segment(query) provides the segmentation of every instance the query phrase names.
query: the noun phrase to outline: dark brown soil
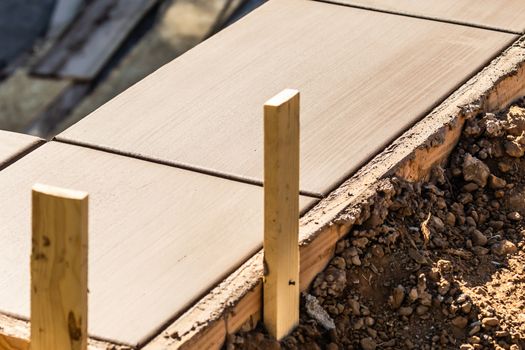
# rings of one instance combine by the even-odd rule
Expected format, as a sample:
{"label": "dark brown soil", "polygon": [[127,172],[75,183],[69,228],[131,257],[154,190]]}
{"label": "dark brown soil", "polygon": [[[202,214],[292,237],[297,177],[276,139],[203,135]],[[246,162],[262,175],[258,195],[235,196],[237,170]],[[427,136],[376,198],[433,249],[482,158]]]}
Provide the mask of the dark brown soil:
{"label": "dark brown soil", "polygon": [[409,183],[396,178],[390,179],[395,195],[385,203],[389,209],[385,218],[371,220],[353,229],[349,236],[338,243],[335,256],[325,271],[318,275],[307,294],[302,295],[300,326],[281,342],[270,339],[261,324],[254,330],[230,336],[226,349],[459,349],[525,349],[525,233],[522,218],[525,213],[525,111],[520,103],[497,115],[485,114],[467,122],[462,138],[450,157],[447,167],[433,169],[429,182]]}

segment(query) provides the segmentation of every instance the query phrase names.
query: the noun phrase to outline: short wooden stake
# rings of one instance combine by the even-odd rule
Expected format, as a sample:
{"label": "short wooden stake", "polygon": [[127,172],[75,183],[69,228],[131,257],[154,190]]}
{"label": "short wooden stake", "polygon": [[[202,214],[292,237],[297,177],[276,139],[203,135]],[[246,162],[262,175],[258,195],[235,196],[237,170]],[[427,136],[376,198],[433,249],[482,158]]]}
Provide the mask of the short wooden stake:
{"label": "short wooden stake", "polygon": [[299,321],[299,254],[298,237],[299,215],[299,91],[288,89],[283,91],[264,104],[264,263],[265,272],[263,298],[264,299],[263,316],[265,325],[270,334],[277,339],[281,339],[293,330]]}
{"label": "short wooden stake", "polygon": [[37,184],[32,188],[32,243],[31,266],[31,329],[30,350],[87,350],[87,266],[88,222],[88,193],[51,187]]}

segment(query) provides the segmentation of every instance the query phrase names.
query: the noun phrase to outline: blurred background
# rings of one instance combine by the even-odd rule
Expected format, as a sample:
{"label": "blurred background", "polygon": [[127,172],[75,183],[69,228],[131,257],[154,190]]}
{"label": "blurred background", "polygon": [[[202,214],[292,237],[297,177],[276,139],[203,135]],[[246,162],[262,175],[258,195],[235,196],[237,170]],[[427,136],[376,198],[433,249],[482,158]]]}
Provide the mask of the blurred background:
{"label": "blurred background", "polygon": [[267,0],[0,0],[0,129],[32,134],[46,138],[51,138],[79,120],[130,86],[199,43],[242,17]]}

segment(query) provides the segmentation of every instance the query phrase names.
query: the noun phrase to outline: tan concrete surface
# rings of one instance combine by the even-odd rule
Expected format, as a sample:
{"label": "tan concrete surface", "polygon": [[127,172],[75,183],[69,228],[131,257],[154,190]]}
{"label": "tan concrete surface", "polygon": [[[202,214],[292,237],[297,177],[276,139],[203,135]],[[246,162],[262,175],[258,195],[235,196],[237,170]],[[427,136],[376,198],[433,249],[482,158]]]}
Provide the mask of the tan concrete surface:
{"label": "tan concrete surface", "polygon": [[525,2],[522,0],[329,0],[330,2],[350,5],[355,6],[361,6],[373,9],[396,12],[404,14],[434,18],[441,20],[460,22],[467,24],[511,31],[519,33],[523,33],[525,29]]}
{"label": "tan concrete surface", "polygon": [[[117,342],[134,345],[155,334],[162,326],[262,247],[263,188],[79,147],[52,142],[37,149],[0,173],[0,276],[0,312],[29,318],[29,261],[31,241],[30,222],[30,191],[34,182],[88,192],[89,196],[89,331],[90,335]],[[311,199],[302,197],[301,209],[312,203]]]}
{"label": "tan concrete surface", "polygon": [[43,141],[36,137],[31,136],[2,130],[0,130],[0,169],[15,158],[23,154]]}
{"label": "tan concrete surface", "polygon": [[307,193],[326,194],[449,94],[515,39],[515,35],[457,25],[304,0],[281,0],[269,2],[236,23],[160,69],[109,102],[63,133],[58,138],[174,164],[260,183],[262,175],[262,106],[265,101],[285,88],[298,89],[301,93],[301,189]]}

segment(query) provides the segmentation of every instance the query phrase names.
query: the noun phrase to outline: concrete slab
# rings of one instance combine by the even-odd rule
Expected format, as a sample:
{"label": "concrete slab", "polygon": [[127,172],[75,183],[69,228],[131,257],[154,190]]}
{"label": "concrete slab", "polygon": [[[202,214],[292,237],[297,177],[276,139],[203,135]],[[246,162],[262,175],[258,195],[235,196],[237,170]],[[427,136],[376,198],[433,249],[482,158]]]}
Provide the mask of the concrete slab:
{"label": "concrete slab", "polygon": [[383,11],[392,12],[414,16],[421,16],[441,20],[465,23],[465,24],[490,28],[518,33],[523,33],[525,30],[525,2],[520,0],[425,0],[328,0],[328,2],[356,6]]}
{"label": "concrete slab", "polygon": [[36,146],[43,141],[39,138],[23,134],[0,130],[0,169],[11,162],[14,159],[24,154]]}
{"label": "concrete slab", "polygon": [[301,188],[304,193],[325,195],[458,87],[517,37],[510,34],[305,0],[281,0],[268,2],[241,20],[157,71],[112,100],[60,135],[59,139],[146,158],[256,183],[262,182],[263,145],[262,108],[265,101],[285,88],[295,88],[301,91]]}
{"label": "concrete slab", "polygon": [[[159,329],[259,249],[262,241],[262,215],[263,193],[261,187],[236,182],[80,147],[51,142],[37,149],[0,173],[0,277],[0,312],[29,318],[30,190],[34,182],[86,191],[90,194],[89,232],[89,331],[92,336],[134,346],[156,334]],[[313,203],[311,199],[302,197],[301,208]]]}

